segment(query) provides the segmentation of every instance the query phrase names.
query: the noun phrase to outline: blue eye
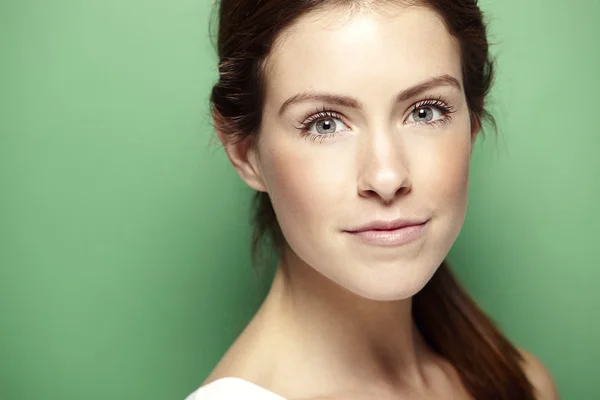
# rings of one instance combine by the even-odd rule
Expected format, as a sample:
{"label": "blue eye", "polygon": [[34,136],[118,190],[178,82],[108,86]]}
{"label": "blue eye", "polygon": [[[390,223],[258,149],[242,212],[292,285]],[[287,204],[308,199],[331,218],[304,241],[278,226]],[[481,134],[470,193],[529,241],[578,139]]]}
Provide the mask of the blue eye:
{"label": "blue eye", "polygon": [[439,99],[428,99],[419,103],[415,104],[412,111],[407,118],[406,123],[414,123],[418,125],[433,125],[437,123],[443,123],[447,122],[451,119],[450,114],[454,112],[453,108]]}
{"label": "blue eye", "polygon": [[428,107],[421,107],[415,110],[410,114],[409,119],[410,120],[412,116],[412,121],[408,122],[416,122],[427,123],[433,120],[437,120],[444,116],[441,111],[435,107],[431,107],[427,106]]}
{"label": "blue eye", "polygon": [[301,136],[316,140],[323,140],[334,136],[343,131],[349,130],[349,128],[342,120],[340,115],[330,110],[323,110],[307,117],[305,121],[298,121],[302,125],[296,128],[301,131]]}
{"label": "blue eye", "polygon": [[316,129],[316,133],[320,135],[329,135],[337,133],[338,126],[345,127],[345,129],[348,129],[344,123],[340,119],[331,117],[319,119],[310,123],[309,128],[314,124],[314,128]]}

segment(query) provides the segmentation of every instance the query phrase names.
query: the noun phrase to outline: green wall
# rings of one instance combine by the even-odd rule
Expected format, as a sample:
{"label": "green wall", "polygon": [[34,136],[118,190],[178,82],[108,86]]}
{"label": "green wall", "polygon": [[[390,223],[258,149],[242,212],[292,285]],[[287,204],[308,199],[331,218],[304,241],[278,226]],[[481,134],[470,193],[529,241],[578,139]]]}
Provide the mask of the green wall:
{"label": "green wall", "polygon": [[[249,261],[247,213],[250,193],[239,180],[220,149],[210,145],[212,135],[207,112],[208,94],[215,76],[216,59],[207,34],[210,0],[1,1],[0,7],[0,399],[181,399],[199,385],[254,312],[264,290],[255,284]],[[599,272],[599,181],[600,163],[595,156],[600,145],[597,95],[600,91],[599,1],[579,0],[576,4],[555,0],[490,0],[481,2],[491,16],[492,41],[499,60],[497,85],[492,99],[500,130],[497,140],[490,131],[474,155],[470,204],[466,225],[450,257],[468,288],[517,344],[533,351],[550,367],[564,399],[600,399],[597,380],[600,375]]]}

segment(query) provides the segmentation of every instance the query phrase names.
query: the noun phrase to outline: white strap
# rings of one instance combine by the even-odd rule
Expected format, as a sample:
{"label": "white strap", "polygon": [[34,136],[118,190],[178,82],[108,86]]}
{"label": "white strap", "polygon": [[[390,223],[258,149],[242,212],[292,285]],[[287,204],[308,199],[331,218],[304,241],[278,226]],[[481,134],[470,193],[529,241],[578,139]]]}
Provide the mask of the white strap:
{"label": "white strap", "polygon": [[286,400],[286,399],[251,382],[235,377],[224,377],[216,380],[200,388],[186,398],[186,400]]}

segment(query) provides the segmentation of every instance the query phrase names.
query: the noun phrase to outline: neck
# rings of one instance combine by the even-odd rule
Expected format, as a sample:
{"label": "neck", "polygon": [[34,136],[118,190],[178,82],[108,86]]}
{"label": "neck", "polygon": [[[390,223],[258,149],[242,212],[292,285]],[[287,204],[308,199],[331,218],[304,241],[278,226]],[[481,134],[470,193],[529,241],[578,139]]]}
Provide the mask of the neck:
{"label": "neck", "polygon": [[[279,265],[269,293],[261,309],[261,318],[265,323],[266,329],[276,328],[275,338],[271,345],[277,359],[275,363],[278,367],[292,368],[299,382],[311,382],[322,386],[318,390],[333,392],[342,389],[333,387],[337,382],[355,382],[357,386],[378,384],[390,388],[416,387],[424,382],[422,371],[425,361],[431,358],[431,354],[415,326],[412,318],[410,298],[396,301],[384,302],[367,299],[350,292],[321,274],[300,260],[292,251],[288,249]],[[297,388],[283,388],[279,391],[297,391]]]}

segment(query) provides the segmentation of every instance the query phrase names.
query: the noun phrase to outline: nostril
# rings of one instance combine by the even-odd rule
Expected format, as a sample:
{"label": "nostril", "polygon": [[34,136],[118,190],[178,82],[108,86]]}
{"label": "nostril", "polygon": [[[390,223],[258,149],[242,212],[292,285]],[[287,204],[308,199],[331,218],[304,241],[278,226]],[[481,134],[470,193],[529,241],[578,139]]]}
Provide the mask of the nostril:
{"label": "nostril", "polygon": [[375,179],[371,180],[365,179],[360,182],[359,183],[358,191],[361,196],[367,198],[374,197],[378,197],[386,202],[390,202],[396,198],[405,196],[411,192],[412,188],[412,183],[406,174],[400,180],[398,175],[392,179]]}
{"label": "nostril", "polygon": [[358,191],[360,196],[366,198],[371,198],[376,199],[383,203],[388,204],[392,203],[395,200],[407,196],[412,190],[411,186],[403,186],[394,190],[370,189],[362,191]]}

